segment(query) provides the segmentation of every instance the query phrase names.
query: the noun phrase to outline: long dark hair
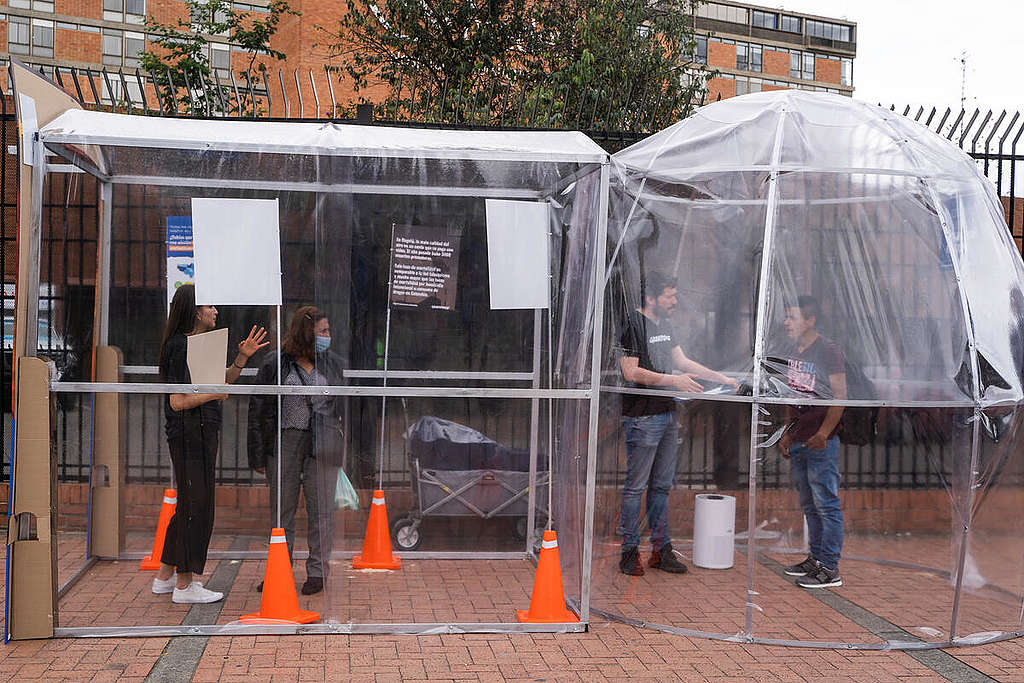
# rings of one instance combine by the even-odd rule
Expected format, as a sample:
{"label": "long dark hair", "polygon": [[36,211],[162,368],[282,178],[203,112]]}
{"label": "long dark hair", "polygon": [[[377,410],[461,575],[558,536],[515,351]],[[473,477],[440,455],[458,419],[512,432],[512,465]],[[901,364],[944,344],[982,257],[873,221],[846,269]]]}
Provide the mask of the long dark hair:
{"label": "long dark hair", "polygon": [[283,352],[295,358],[302,358],[313,359],[315,355],[315,349],[314,328],[317,322],[327,317],[321,310],[311,305],[299,307],[293,315],[282,343]]}
{"label": "long dark hair", "polygon": [[195,326],[196,318],[195,289],[193,284],[186,284],[180,286],[176,291],[171,302],[167,321],[161,341],[159,357],[159,365],[162,373],[168,339],[177,334],[190,334]]}

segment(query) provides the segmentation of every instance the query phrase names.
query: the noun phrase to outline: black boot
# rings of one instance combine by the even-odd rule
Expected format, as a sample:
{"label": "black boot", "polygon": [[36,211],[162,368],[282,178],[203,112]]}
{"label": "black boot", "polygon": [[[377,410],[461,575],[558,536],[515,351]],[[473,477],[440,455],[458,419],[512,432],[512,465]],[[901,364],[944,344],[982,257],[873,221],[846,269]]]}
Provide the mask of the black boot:
{"label": "black boot", "polygon": [[688,572],[687,566],[678,560],[673,552],[671,544],[669,543],[654,551],[649,564],[650,567],[660,569],[667,572],[681,574]]}
{"label": "black boot", "polygon": [[625,574],[635,576],[641,576],[645,573],[637,546],[630,546],[622,548],[620,563],[620,571]]}

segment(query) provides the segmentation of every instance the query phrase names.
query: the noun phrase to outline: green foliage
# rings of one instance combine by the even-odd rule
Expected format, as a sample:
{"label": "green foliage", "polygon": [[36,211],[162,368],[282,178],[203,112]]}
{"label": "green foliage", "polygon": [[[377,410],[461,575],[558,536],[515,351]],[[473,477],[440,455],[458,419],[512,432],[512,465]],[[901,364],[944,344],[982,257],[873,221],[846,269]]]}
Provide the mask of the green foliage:
{"label": "green foliage", "polygon": [[709,73],[687,57],[693,50],[692,23],[696,0],[530,0],[368,0],[347,0],[348,11],[330,40],[331,52],[359,92],[383,83],[390,91],[388,107],[408,116],[470,124],[487,122],[542,127],[611,128],[637,130],[685,116],[703,98]]}
{"label": "green foliage", "polygon": [[[285,15],[300,15],[284,0],[270,0],[267,14],[236,11],[229,0],[185,0],[189,20],[178,19],[172,24],[163,24],[150,15],[146,18],[146,29],[155,48],[140,53],[140,64],[153,76],[162,108],[169,111],[182,110],[188,114],[235,113],[244,115],[255,113],[256,103],[249,99],[249,85],[256,89],[265,82],[266,75],[262,64],[257,65],[256,60],[261,55],[281,60],[286,58],[285,54],[271,47],[270,43]],[[238,71],[240,101],[232,103],[230,84],[217,84],[210,61],[209,35],[226,35],[234,47],[248,53],[247,67]]]}

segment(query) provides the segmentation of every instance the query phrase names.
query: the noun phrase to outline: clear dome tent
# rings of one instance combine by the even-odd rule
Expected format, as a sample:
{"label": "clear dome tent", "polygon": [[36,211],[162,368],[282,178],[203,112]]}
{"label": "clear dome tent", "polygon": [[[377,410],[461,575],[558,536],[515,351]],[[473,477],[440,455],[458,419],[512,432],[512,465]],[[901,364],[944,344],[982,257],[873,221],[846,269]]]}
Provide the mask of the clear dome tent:
{"label": "clear dome tent", "polygon": [[[671,631],[735,640],[881,648],[976,642],[1021,634],[1024,540],[1020,411],[1024,354],[1024,271],[994,189],[967,155],[925,128],[886,109],[837,96],[788,90],[723,100],[613,156],[597,492],[591,603],[596,613]],[[704,393],[673,393],[680,430],[675,488],[669,498],[668,526],[675,550],[692,559],[696,499],[701,493],[735,497],[735,557],[730,569],[691,568],[683,577],[654,571],[635,577],[620,573],[620,500],[627,467],[621,404],[631,396],[665,396],[666,389],[626,384],[620,368],[626,322],[654,296],[644,289],[656,272],[667,276],[677,292],[676,306],[662,310],[686,356],[739,382],[739,391],[704,381]],[[794,406],[843,407],[838,460],[842,517],[841,587],[827,591],[799,588],[783,570],[808,556],[808,532],[788,459],[779,449],[794,423]],[[794,337],[786,314],[803,296],[817,301],[814,329],[842,350],[847,395],[793,387]]]}
{"label": "clear dome tent", "polygon": [[[158,118],[50,107],[39,76],[19,70],[17,87],[36,100],[40,123],[30,176],[35,251],[27,252],[25,277],[49,282],[81,260],[61,248],[69,230],[96,241],[96,259],[68,277],[82,367],[41,389],[58,398],[51,440],[18,441],[19,451],[45,471],[50,446],[55,554],[53,634],[75,636],[195,633],[569,631],[586,629],[588,453],[596,452],[588,428],[597,415],[592,352],[603,252],[609,160],[606,153],[582,133],[445,130],[312,123]],[[164,426],[166,395],[181,392],[226,394],[217,418],[216,506],[205,582],[227,595],[206,623],[183,626],[188,609],[149,591],[154,572],[140,571],[138,562],[151,553],[165,489],[174,487]],[[216,327],[228,330],[227,370],[253,324],[267,328],[271,345],[250,358],[235,384],[167,382],[156,368],[171,293],[194,277],[197,302],[217,305]],[[297,589],[307,577],[323,577],[323,592],[298,595],[299,607],[320,614],[315,624],[243,623],[242,616],[259,612],[270,528],[286,527]],[[577,617],[562,623],[517,623],[515,610],[529,608],[541,533],[549,525],[567,537],[560,545],[562,583]],[[312,354],[312,371],[277,356],[295,317],[302,324],[311,304],[331,331],[330,352]],[[384,491],[389,525],[383,529],[403,567],[394,573],[353,568],[353,556],[361,555],[378,489]],[[301,439],[315,427],[314,415],[326,415],[336,450],[303,458],[298,474],[278,453],[311,453]],[[47,481],[25,467],[15,470],[15,484],[24,494]],[[85,482],[58,473],[57,458],[83,463]],[[15,605],[27,575],[18,559],[11,583]],[[253,302],[278,278],[280,304]],[[14,542],[16,560],[44,540]],[[278,230],[279,241],[255,242],[267,224]],[[117,586],[121,599],[96,600],[104,586]],[[179,260],[185,227],[191,231],[187,263]],[[44,503],[18,503],[14,503],[42,518]],[[344,473],[357,500],[341,494],[340,473]],[[279,257],[276,273],[264,269],[268,255]],[[202,245],[210,234],[232,239]],[[17,417],[27,435],[27,408]],[[20,289],[30,299],[38,287]]]}

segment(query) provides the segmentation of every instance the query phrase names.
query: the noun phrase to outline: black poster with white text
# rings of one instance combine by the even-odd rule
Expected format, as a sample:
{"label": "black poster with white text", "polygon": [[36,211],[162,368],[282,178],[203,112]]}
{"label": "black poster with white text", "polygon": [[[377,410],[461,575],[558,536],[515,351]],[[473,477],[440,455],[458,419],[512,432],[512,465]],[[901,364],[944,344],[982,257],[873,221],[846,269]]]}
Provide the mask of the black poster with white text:
{"label": "black poster with white text", "polygon": [[456,298],[456,285],[458,273],[458,257],[462,228],[402,225],[395,224],[393,229],[391,287],[391,303],[398,306],[425,308],[441,310],[453,310]]}

